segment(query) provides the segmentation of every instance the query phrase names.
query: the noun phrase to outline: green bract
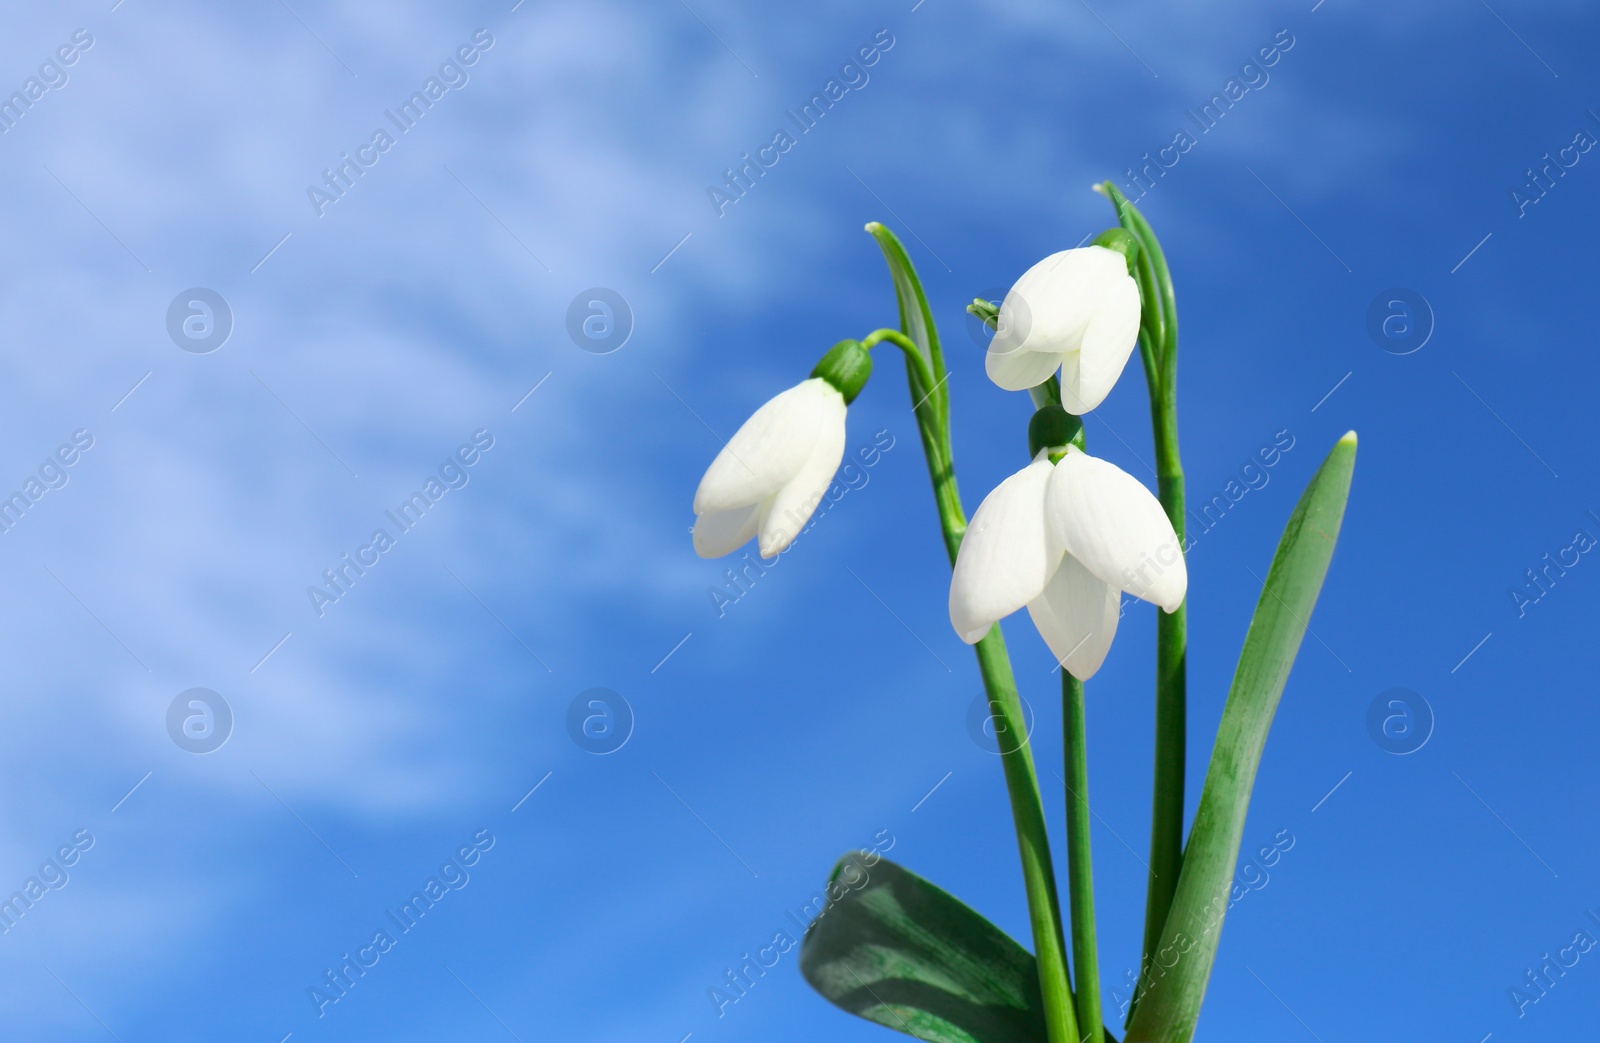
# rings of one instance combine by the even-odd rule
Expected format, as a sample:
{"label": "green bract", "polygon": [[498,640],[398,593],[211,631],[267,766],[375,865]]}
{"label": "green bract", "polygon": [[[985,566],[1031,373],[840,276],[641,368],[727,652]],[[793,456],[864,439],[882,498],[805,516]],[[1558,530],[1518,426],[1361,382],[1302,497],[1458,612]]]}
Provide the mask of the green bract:
{"label": "green bract", "polygon": [[1122,254],[1127,262],[1130,273],[1136,273],[1140,249],[1139,239],[1123,228],[1116,227],[1104,231],[1095,237],[1091,245],[1101,246]]}
{"label": "green bract", "polygon": [[872,361],[869,351],[858,341],[847,339],[840,341],[824,355],[812,371],[811,376],[823,379],[840,392],[847,404],[852,403],[867,383],[872,371]]}

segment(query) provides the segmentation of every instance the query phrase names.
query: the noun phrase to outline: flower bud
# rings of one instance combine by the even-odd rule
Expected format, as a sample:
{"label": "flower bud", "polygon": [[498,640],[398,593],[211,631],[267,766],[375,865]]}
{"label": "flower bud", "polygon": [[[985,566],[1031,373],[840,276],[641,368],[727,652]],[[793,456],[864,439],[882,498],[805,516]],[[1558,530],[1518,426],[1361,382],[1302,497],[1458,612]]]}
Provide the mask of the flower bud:
{"label": "flower bud", "polygon": [[847,339],[839,342],[824,355],[812,372],[810,376],[823,379],[841,394],[847,405],[857,397],[871,375],[872,363],[869,352],[859,341]]}

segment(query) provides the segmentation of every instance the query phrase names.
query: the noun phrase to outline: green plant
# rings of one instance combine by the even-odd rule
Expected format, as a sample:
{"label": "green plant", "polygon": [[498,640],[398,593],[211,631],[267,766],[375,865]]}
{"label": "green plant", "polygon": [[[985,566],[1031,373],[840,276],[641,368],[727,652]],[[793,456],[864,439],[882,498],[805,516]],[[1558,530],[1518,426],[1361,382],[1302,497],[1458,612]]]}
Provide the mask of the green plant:
{"label": "green plant", "polygon": [[[997,735],[1018,844],[1033,945],[1032,954],[972,910],[907,869],[879,860],[867,884],[842,891],[804,936],[800,969],[817,991],[842,1009],[931,1043],[1117,1043],[1102,1022],[1089,835],[1084,687],[1110,652],[1123,592],[1158,605],[1154,798],[1141,977],[1130,1006],[1125,1038],[1136,1043],[1184,1043],[1192,1038],[1218,943],[1253,784],[1266,736],[1332,557],[1350,485],[1356,448],[1354,431],[1339,439],[1309,483],[1284,529],[1246,635],[1188,839],[1183,833],[1188,579],[1184,556],[1184,479],[1177,441],[1177,307],[1165,256],[1147,221],[1109,182],[1097,187],[1116,207],[1119,223],[1086,247],[1053,254],[1026,271],[1002,302],[975,300],[969,310],[995,329],[985,368],[1000,387],[1029,393],[1035,409],[1027,429],[1030,463],[990,493],[969,522],[958,494],[951,443],[949,386],[938,333],[917,275],[898,239],[879,223],[867,225],[887,260],[899,306],[899,326],[835,345],[807,380],[763,405],[717,456],[696,494],[695,546],[705,557],[727,554],[755,536],[764,556],[780,552],[811,516],[841,459],[847,408],[871,377],[871,348],[888,343],[902,352],[944,542],[952,565],[951,625],[975,650]],[[1023,725],[1021,703],[998,620],[1024,607],[1061,665],[1066,777],[1068,916],[1063,916],[1037,775]],[[1108,395],[1137,345],[1147,380],[1157,461],[1158,498],[1114,465],[1087,454],[1081,419]]]}

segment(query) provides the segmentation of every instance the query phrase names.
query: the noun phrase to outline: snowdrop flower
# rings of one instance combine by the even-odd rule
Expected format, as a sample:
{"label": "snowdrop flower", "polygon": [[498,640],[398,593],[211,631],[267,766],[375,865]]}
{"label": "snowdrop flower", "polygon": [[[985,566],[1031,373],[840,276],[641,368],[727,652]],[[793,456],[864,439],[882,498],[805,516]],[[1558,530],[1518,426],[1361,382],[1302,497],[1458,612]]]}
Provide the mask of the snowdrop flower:
{"label": "snowdrop flower", "polygon": [[1090,678],[1104,662],[1116,630],[1122,590],[1174,612],[1186,597],[1187,569],[1175,533],[1159,502],[1142,484],[1116,466],[1068,445],[1057,463],[1052,463],[1050,443],[1043,445],[1029,465],[994,489],[976,511],[960,547],[950,590],[949,609],[954,630],[970,645],[979,642],[996,621],[1024,606],[1059,663],[1081,681]]}
{"label": "snowdrop flower", "polygon": [[1035,264],[1017,280],[1000,305],[997,331],[987,348],[986,371],[991,380],[1005,390],[1024,391],[1043,383],[1061,370],[1061,402],[1070,414],[1081,415],[1096,408],[1113,388],[1136,344],[1142,310],[1137,282],[1130,276],[1125,254],[1107,246],[1093,245],[1056,253]]}
{"label": "snowdrop flower", "polygon": [[756,535],[761,556],[770,558],[785,550],[805,525],[824,495],[844,456],[846,408],[863,387],[871,371],[870,356],[858,341],[841,341],[822,358],[810,378],[767,401],[738,430],[708,468],[695,494],[693,540],[696,552],[706,559],[730,554]]}

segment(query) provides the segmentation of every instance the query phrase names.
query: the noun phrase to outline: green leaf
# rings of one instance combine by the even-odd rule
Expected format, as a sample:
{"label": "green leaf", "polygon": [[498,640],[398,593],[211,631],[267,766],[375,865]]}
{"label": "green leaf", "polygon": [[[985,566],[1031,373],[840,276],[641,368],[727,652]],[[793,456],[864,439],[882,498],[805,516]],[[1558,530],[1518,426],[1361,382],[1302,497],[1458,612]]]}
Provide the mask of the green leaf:
{"label": "green leaf", "polygon": [[878,222],[870,222],[865,227],[878,243],[888,264],[898,300],[901,329],[922,351],[929,360],[936,385],[933,389],[923,387],[913,389],[917,398],[926,397],[934,404],[942,426],[948,427],[949,405],[946,372],[939,336],[923,289],[905,250],[895,235]]}
{"label": "green leaf", "polygon": [[1246,637],[1217,736],[1197,814],[1189,836],[1176,894],[1146,979],[1147,991],[1138,1000],[1127,1038],[1145,1043],[1187,1043],[1192,1037],[1220,937],[1253,784],[1270,725],[1331,560],[1347,500],[1356,452],[1356,433],[1349,432],[1335,445],[1302,495],[1280,541]]}
{"label": "green leaf", "polygon": [[1034,957],[1001,930],[942,889],[886,859],[863,852],[842,858],[830,877],[829,896],[837,895],[803,938],[800,967],[804,978],[825,998],[846,1011],[930,1043],[1043,1043],[1046,1033]]}

